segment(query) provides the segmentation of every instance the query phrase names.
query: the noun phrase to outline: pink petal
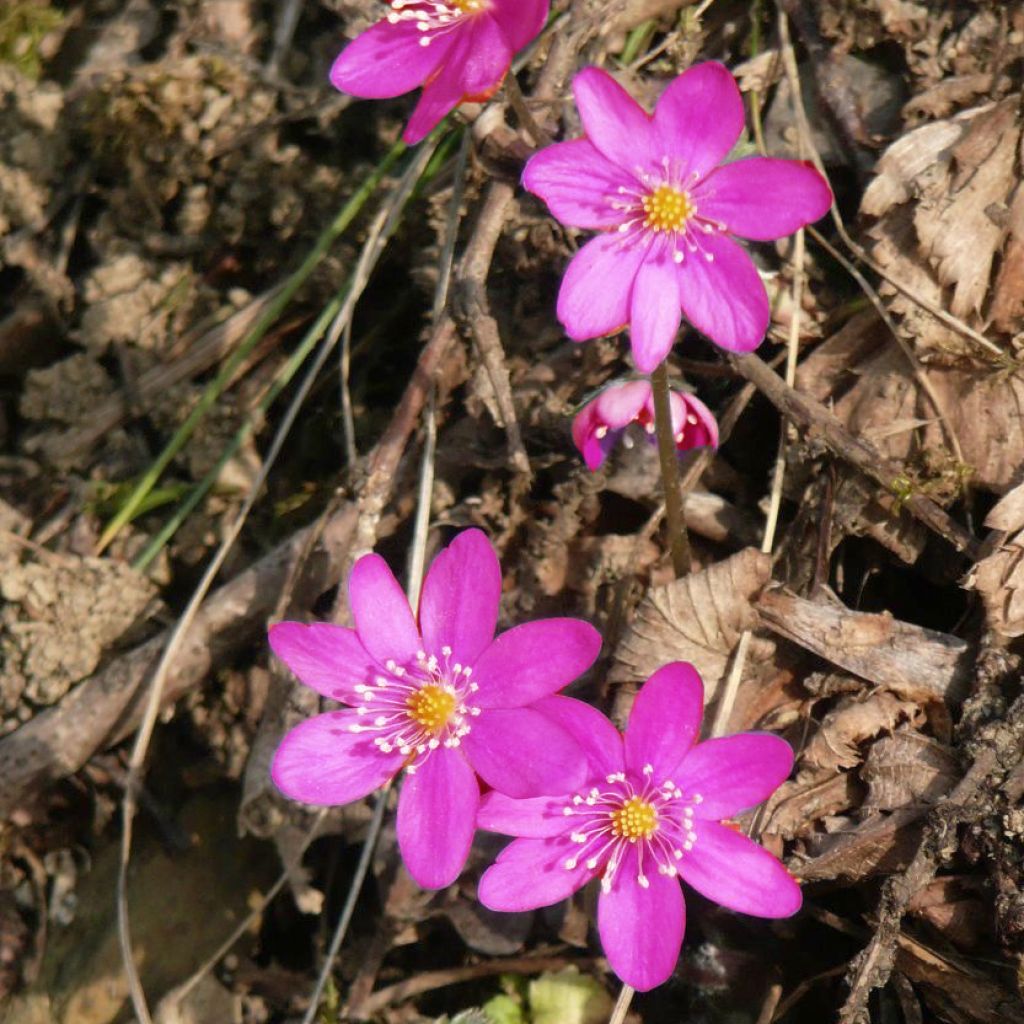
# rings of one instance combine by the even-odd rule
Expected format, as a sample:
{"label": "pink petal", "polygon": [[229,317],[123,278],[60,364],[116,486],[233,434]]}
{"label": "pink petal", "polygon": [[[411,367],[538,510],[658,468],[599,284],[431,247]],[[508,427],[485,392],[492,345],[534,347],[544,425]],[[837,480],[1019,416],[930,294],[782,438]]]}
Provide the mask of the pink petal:
{"label": "pink petal", "polygon": [[603,462],[618,434],[606,434],[602,437],[598,437],[596,432],[603,424],[595,407],[595,402],[589,402],[574,419],[572,425],[572,434],[575,445],[582,455],[588,468],[592,471],[597,470]]}
{"label": "pink petal", "polygon": [[726,826],[708,821],[695,821],[692,827],[698,838],[692,847],[677,864],[681,877],[705,897],[730,909],[755,916],[769,918],[789,917],[800,909],[802,898],[800,887],[778,860],[751,840]]}
{"label": "pink petal", "polygon": [[405,594],[383,558],[374,553],[360,558],[353,567],[348,582],[349,603],[359,638],[364,648],[383,665],[390,659],[402,663],[412,659],[421,647],[421,640]]}
{"label": "pink petal", "polygon": [[563,688],[582,674],[594,663],[600,651],[602,640],[597,630],[586,621],[569,618],[551,618],[524,623],[499,635],[476,661],[473,677],[480,687],[473,702],[481,708],[514,708],[530,704]]}
{"label": "pink petal", "polygon": [[675,341],[681,321],[681,311],[676,265],[669,259],[648,260],[642,263],[636,276],[631,299],[631,343],[634,361],[639,372],[650,373],[665,359]]}
{"label": "pink petal", "polygon": [[689,797],[698,792],[704,798],[694,809],[696,817],[716,821],[733,816],[758,804],[772,794],[789,775],[793,762],[793,750],[786,741],[770,733],[746,733],[708,740],[693,747],[669,775]]}
{"label": "pink petal", "polygon": [[[678,404],[673,400],[673,425],[676,432],[682,429],[684,434],[682,448],[688,448],[706,446],[717,447],[719,439],[718,424],[713,414],[701,400],[694,395],[681,395],[673,392],[670,397],[674,400],[678,398]],[[690,422],[691,417],[697,422]]]}
{"label": "pink petal", "polygon": [[423,37],[412,22],[400,22],[394,25],[383,19],[364,32],[346,47],[334,62],[330,72],[330,79],[335,88],[358,97],[377,99],[394,97],[415,89],[425,81],[444,60],[454,40],[450,36],[438,39],[425,47],[420,44]]}
{"label": "pink petal", "polygon": [[684,180],[694,174],[701,178],[710,172],[729,152],[742,132],[744,125],[744,109],[739,90],[731,74],[725,66],[716,62],[707,62],[693,66],[673,81],[663,92],[656,105],[653,122],[663,150],[678,167],[679,177]]}
{"label": "pink petal", "polygon": [[685,260],[678,268],[680,294],[683,312],[691,324],[721,347],[734,352],[748,352],[758,347],[767,331],[770,318],[770,308],[764,286],[750,257],[737,243],[721,235],[707,235],[700,238],[702,249],[714,259],[709,262],[700,252],[687,255]]}
{"label": "pink petal", "polygon": [[326,697],[350,704],[359,703],[359,697],[352,687],[372,679],[378,668],[361,644],[354,630],[328,623],[279,622],[270,627],[268,634],[271,648],[303,684],[310,687]]}
{"label": "pink petal", "polygon": [[531,42],[540,32],[544,26],[549,12],[549,0],[494,0],[488,14],[499,24],[512,51],[516,52]]}
{"label": "pink petal", "polygon": [[618,331],[626,325],[630,317],[630,298],[635,277],[645,253],[645,248],[625,241],[617,232],[601,235],[587,242],[570,261],[562,281],[557,302],[557,316],[571,339],[581,341]]}
{"label": "pink petal", "polygon": [[586,135],[600,153],[613,163],[634,175],[658,164],[664,154],[660,149],[650,116],[607,72],[595,67],[587,67],[578,73],[573,80],[573,92]]}
{"label": "pink petal", "polygon": [[604,714],[591,705],[571,697],[556,695],[535,702],[533,707],[567,731],[584,751],[589,767],[589,777],[602,777],[621,771],[624,766],[623,739],[620,733]]}
{"label": "pink petal", "polygon": [[703,713],[703,684],[694,666],[684,662],[673,662],[657,670],[640,689],[633,704],[624,738],[626,768],[633,773],[641,776],[646,765],[654,768],[652,780],[656,786],[669,779],[678,783],[673,773],[697,738]]}
{"label": "pink petal", "polygon": [[567,830],[567,819],[563,812],[566,802],[565,797],[542,796],[524,799],[515,799],[492,790],[483,797],[477,817],[477,827],[493,832],[520,837],[545,838],[559,835]]}
{"label": "pink petal", "polygon": [[564,866],[577,849],[567,838],[545,839],[522,838],[514,840],[501,854],[496,862],[482,875],[478,889],[478,898],[484,906],[497,911],[522,911],[558,903],[583,886],[595,874],[580,863],[573,871]]}
{"label": "pink petal", "polygon": [[476,528],[462,532],[434,558],[424,581],[419,611],[420,626],[426,651],[440,657],[444,646],[451,647],[454,660],[466,665],[475,665],[477,658],[492,640],[497,623],[502,582],[500,565],[492,545],[484,533]]}
{"label": "pink petal", "polygon": [[611,204],[621,202],[618,187],[635,187],[635,180],[607,159],[585,138],[546,146],[529,159],[523,173],[522,180],[524,187],[542,198],[554,216],[564,224],[580,228],[600,229],[616,227],[623,219],[623,213]]}
{"label": "pink petal", "polygon": [[472,721],[471,731],[462,738],[462,747],[469,762],[487,784],[511,797],[524,798],[550,794],[565,794],[580,786],[587,775],[587,764],[580,747],[566,730],[538,710],[523,708],[486,710]]}
{"label": "pink petal", "polygon": [[435,75],[426,82],[419,101],[403,134],[403,139],[410,144],[420,141],[456,106],[465,99],[484,99],[498,87],[511,62],[512,53],[499,26],[492,18],[475,15],[447,34],[455,40]]}
{"label": "pink petal", "polygon": [[718,167],[694,190],[693,197],[700,215],[723,223],[729,233],[755,240],[774,240],[788,235],[827,214],[832,202],[832,194],[826,182],[810,163],[761,157],[752,157]]}
{"label": "pink petal", "polygon": [[441,747],[429,755],[413,774],[406,774],[399,800],[397,818],[397,836],[401,855],[409,873],[421,888],[430,889],[442,888],[454,882],[464,867],[473,838],[479,799],[479,786],[473,771],[458,751]]}
{"label": "pink petal", "polygon": [[651,396],[651,384],[644,379],[611,386],[607,388],[596,398],[594,403],[600,419],[609,426],[615,428],[623,428],[633,422]]}
{"label": "pink petal", "polygon": [[284,736],[273,758],[271,773],[274,783],[287,797],[305,803],[320,805],[341,805],[362,798],[383,784],[400,770],[403,758],[399,752],[384,754],[375,747],[369,734],[351,732],[349,726],[361,722],[355,712],[338,711],[316,716],[302,722]]}
{"label": "pink petal", "polygon": [[603,948],[613,971],[622,981],[639,991],[647,991],[665,982],[673,972],[679,959],[685,927],[685,905],[678,879],[660,874],[652,862],[644,868],[649,887],[643,888],[637,881],[638,869],[636,847],[628,849],[616,874],[610,891],[601,893],[598,900],[598,927]]}

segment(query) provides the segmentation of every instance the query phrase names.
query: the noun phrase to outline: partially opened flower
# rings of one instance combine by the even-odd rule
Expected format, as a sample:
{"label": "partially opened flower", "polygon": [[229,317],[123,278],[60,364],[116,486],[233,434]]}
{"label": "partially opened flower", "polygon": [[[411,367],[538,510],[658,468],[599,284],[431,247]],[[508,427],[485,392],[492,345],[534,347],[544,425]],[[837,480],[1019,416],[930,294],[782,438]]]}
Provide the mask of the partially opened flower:
{"label": "partially opened flower", "polygon": [[448,885],[459,875],[470,849],[479,799],[478,776],[510,795],[559,791],[567,779],[576,785],[587,771],[573,733],[529,705],[563,688],[591,665],[602,646],[599,633],[584,620],[548,619],[522,624],[494,637],[502,582],[498,560],[484,533],[467,529],[435,558],[424,581],[417,624],[405,595],[384,560],[374,553],[357,560],[347,583],[355,630],[325,623],[282,622],[270,627],[270,646],[301,681],[323,695],[351,706],[304,720],[284,737],[272,763],[272,777],[284,795],[310,804],[340,805],[363,797],[405,768],[407,775],[399,798],[397,824],[398,845],[410,874],[426,889]]}
{"label": "partially opened flower", "polygon": [[[572,426],[573,440],[591,471],[599,468],[613,447],[631,425],[638,424],[652,443],[656,443],[655,415],[651,383],[645,380],[612,384],[584,406],[574,419]],[[679,452],[702,446],[718,447],[718,426],[713,414],[695,395],[672,389],[669,394],[674,442]]]}
{"label": "partially opened flower", "polygon": [[597,876],[602,880],[598,904],[598,929],[610,966],[624,982],[643,992],[662,983],[673,973],[685,928],[685,908],[679,878],[710,899],[732,910],[767,918],[792,916],[801,906],[801,890],[779,861],[724,821],[767,798],[788,775],[794,758],[788,744],[771,733],[739,734],[695,744],[702,715],[703,686],[694,667],[682,662],[669,664],[654,673],[637,695],[624,737],[593,707],[563,696],[542,701],[546,712],[576,734],[586,751],[592,777],[576,792],[521,800],[494,793],[484,798],[478,820],[480,827],[517,837],[482,876],[478,895],[484,906],[501,911],[519,911],[557,903]]}
{"label": "partially opened flower", "polygon": [[798,161],[753,157],[718,166],[739,138],[744,122],[743,103],[733,77],[722,64],[709,62],[692,67],[667,86],[650,116],[605,71],[587,67],[576,76],[573,87],[586,138],[551,145],[530,158],[523,175],[524,186],[544,199],[554,216],[567,225],[602,231],[576,254],[565,273],[558,300],[558,315],[569,336],[578,342],[631,326],[633,355],[638,369],[648,374],[664,359],[672,345],[684,314],[691,324],[723,348],[742,352],[757,348],[766,333],[770,314],[765,288],[750,257],[732,236],[761,241],[780,238],[821,217],[830,207],[832,193],[814,167]]}
{"label": "partially opened flower", "polygon": [[423,85],[422,94],[402,137],[409,143],[418,142],[462,101],[487,99],[500,85],[514,55],[539,33],[547,17],[550,0],[390,0],[390,13],[347,46],[334,63],[330,75],[334,87],[361,98],[378,99],[395,97]]}

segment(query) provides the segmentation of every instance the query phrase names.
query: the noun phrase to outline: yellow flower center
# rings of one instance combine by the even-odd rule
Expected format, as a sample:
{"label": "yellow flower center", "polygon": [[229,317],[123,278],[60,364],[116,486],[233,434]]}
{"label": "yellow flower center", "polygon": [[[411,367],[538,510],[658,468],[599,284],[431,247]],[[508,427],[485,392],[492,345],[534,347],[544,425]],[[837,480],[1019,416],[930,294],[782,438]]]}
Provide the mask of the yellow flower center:
{"label": "yellow flower center", "polygon": [[696,208],[687,192],[663,183],[642,199],[642,205],[645,215],[644,226],[656,232],[675,232],[682,231],[688,220],[696,213]]}
{"label": "yellow flower center", "polygon": [[452,6],[458,9],[461,13],[468,14],[479,13],[487,8],[488,5],[487,0],[450,0]]}
{"label": "yellow flower center", "polygon": [[417,724],[428,731],[436,733],[442,730],[448,723],[457,705],[456,696],[439,685],[428,684],[409,694],[406,700],[409,717]]}
{"label": "yellow flower center", "polygon": [[654,805],[635,796],[625,802],[618,810],[611,812],[612,832],[615,837],[633,841],[650,838],[658,826],[658,815]]}

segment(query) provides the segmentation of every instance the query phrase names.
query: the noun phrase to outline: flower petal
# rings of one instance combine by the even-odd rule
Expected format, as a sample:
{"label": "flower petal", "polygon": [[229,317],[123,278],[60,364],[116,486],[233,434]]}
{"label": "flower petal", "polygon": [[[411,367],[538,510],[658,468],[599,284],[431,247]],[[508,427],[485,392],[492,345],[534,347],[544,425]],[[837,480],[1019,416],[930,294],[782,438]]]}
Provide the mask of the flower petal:
{"label": "flower petal", "polygon": [[522,799],[514,799],[496,791],[491,791],[483,797],[477,817],[477,827],[485,830],[518,837],[543,838],[560,835],[568,829],[567,817],[562,813],[567,801],[564,796],[545,796]]}
{"label": "flower petal", "polygon": [[426,889],[442,888],[454,882],[464,867],[473,838],[480,793],[477,779],[466,761],[457,750],[441,747],[430,754],[413,774],[406,773],[398,803],[397,835],[400,851],[407,869],[417,884]]}
{"label": "flower petal", "polygon": [[789,775],[793,762],[793,750],[786,741],[770,733],[744,733],[708,740],[693,747],[683,758],[671,776],[686,795],[701,794],[703,800],[693,809],[697,818],[717,821],[731,817],[758,804],[772,794]]}
{"label": "flower petal", "polygon": [[426,574],[419,609],[420,627],[426,651],[440,657],[443,646],[451,647],[454,660],[472,666],[482,652],[492,641],[497,623],[502,582],[500,566],[492,544],[482,530],[470,529],[459,533],[449,545],[437,555]]}
{"label": "flower petal", "polygon": [[369,554],[360,558],[353,567],[348,582],[349,603],[359,638],[364,648],[383,665],[391,658],[400,663],[411,660],[421,647],[421,640],[406,596],[384,559],[377,554]]}
{"label": "flower petal", "polygon": [[557,315],[571,340],[582,341],[619,331],[630,319],[630,298],[635,277],[645,253],[644,246],[627,242],[616,231],[591,239],[573,257],[564,274],[557,301]]}
{"label": "flower petal", "polygon": [[464,98],[464,91],[457,67],[450,56],[432,78],[425,84],[419,99],[403,132],[402,138],[408,145],[414,145],[427,136]]}
{"label": "flower petal", "polygon": [[651,396],[651,386],[648,380],[637,380],[611,386],[602,391],[593,403],[600,418],[604,423],[613,428],[622,428],[632,423]]}
{"label": "flower petal", "polygon": [[647,876],[648,886],[644,887],[637,883],[638,868],[636,850],[634,846],[628,850],[616,874],[610,891],[601,893],[598,900],[598,927],[603,948],[612,969],[622,981],[639,991],[647,991],[665,982],[675,969],[681,949],[685,926],[685,906],[678,878],[663,875],[652,869]]}
{"label": "flower petal", "polygon": [[646,765],[653,766],[653,783],[658,785],[667,780],[679,781],[673,773],[698,736],[703,712],[703,685],[697,670],[689,663],[673,662],[657,670],[639,690],[632,706],[624,738],[626,770],[642,776]]}
{"label": "flower petal", "polygon": [[358,97],[374,99],[390,98],[408,92],[422,84],[444,60],[454,41],[450,36],[433,41],[430,46],[421,46],[423,35],[412,21],[390,24],[386,18],[378,22],[347,45],[334,62],[330,72],[330,79],[335,88]]}
{"label": "flower petal", "polygon": [[636,101],[607,72],[595,67],[587,67],[578,73],[573,80],[573,92],[586,135],[600,153],[613,163],[634,175],[658,164],[662,154],[657,151],[657,136],[650,117]]}
{"label": "flower petal", "polygon": [[743,102],[733,76],[725,66],[717,62],[707,62],[693,66],[673,81],[664,91],[656,104],[653,121],[663,151],[670,156],[680,178],[684,180],[695,174],[702,179],[728,154],[743,130],[744,124]]}
{"label": "flower petal", "polygon": [[582,864],[572,870],[565,868],[565,863],[577,849],[565,838],[542,839],[532,838],[515,839],[499,856],[495,864],[486,870],[481,878],[478,889],[478,898],[484,906],[496,911],[522,911],[555,904],[566,898],[585,884],[595,874]]}
{"label": "flower petal", "polygon": [[570,618],[550,618],[522,624],[499,635],[477,660],[473,673],[480,687],[473,702],[481,708],[512,708],[524,706],[560,690],[585,672],[595,661],[600,651],[602,640],[597,630],[586,621]]}
{"label": "flower petal", "polygon": [[606,158],[585,138],[549,145],[533,155],[527,163],[522,178],[523,186],[544,200],[553,215],[562,223],[580,228],[600,229],[611,228],[622,222],[624,214],[611,204],[621,201],[617,188],[635,186],[634,180]]}
{"label": "flower petal", "polygon": [[470,764],[487,784],[511,797],[524,798],[548,794],[564,794],[578,788],[587,776],[587,764],[583,752],[570,733],[539,711],[527,707],[522,708],[486,710],[472,721],[471,731],[462,738],[462,747]]}
{"label": "flower petal", "polygon": [[540,32],[544,26],[549,12],[549,0],[494,0],[488,13],[500,26],[509,45],[513,52],[520,50],[533,40]]}
{"label": "flower petal", "polygon": [[359,696],[354,690],[355,685],[371,681],[378,668],[363,646],[354,630],[328,623],[305,623],[285,621],[272,625],[268,632],[270,645],[276,656],[281,659],[301,682],[326,697],[350,704],[359,703]]}
{"label": "flower petal", "polygon": [[596,402],[589,402],[575,417],[572,424],[572,434],[575,445],[582,455],[588,468],[595,472],[601,465],[621,432],[615,430],[598,437],[597,431],[604,425],[595,407]]}
{"label": "flower petal", "polygon": [[465,99],[482,99],[492,94],[501,82],[511,63],[514,51],[497,20],[486,16],[470,16],[465,23],[464,38],[459,40],[449,55],[448,62],[458,67]]}
{"label": "flower petal", "polygon": [[682,878],[705,897],[729,909],[759,917],[774,918],[789,917],[800,909],[802,898],[800,887],[777,859],[747,837],[724,825],[708,821],[695,821],[692,827],[697,836],[696,842],[677,865]]}
{"label": "flower petal", "polygon": [[832,194],[825,180],[811,164],[794,160],[753,157],[733,162],[717,168],[695,189],[693,197],[700,214],[724,224],[729,233],[753,240],[774,240],[791,234],[827,214],[832,202]]}
{"label": "flower petal", "polygon": [[689,254],[678,268],[680,294],[683,312],[691,324],[721,347],[733,352],[747,352],[757,348],[765,336],[770,318],[770,309],[765,289],[751,258],[739,244],[721,235],[706,235],[701,238],[702,249],[713,258],[710,262],[700,252]]}
{"label": "flower petal", "polygon": [[635,364],[641,373],[650,373],[666,358],[676,338],[681,320],[681,310],[676,266],[670,259],[646,259],[641,265],[635,279],[631,300],[631,345]]}
{"label": "flower petal", "polygon": [[604,714],[591,705],[571,697],[556,695],[538,701],[532,706],[569,732],[583,750],[590,768],[589,776],[603,777],[621,771],[624,766],[623,741],[620,733]]}
{"label": "flower petal", "polygon": [[682,450],[704,446],[718,447],[719,438],[718,424],[713,414],[703,402],[694,395],[671,392],[670,397],[672,408],[674,434],[683,433],[682,441],[677,441],[677,447]]}
{"label": "flower petal", "polygon": [[360,722],[355,712],[335,711],[307,719],[286,733],[275,753],[271,768],[272,780],[287,797],[301,802],[319,805],[342,805],[364,797],[397,773],[401,767],[402,757],[400,753],[385,754],[375,747],[367,734],[350,731],[349,726]]}

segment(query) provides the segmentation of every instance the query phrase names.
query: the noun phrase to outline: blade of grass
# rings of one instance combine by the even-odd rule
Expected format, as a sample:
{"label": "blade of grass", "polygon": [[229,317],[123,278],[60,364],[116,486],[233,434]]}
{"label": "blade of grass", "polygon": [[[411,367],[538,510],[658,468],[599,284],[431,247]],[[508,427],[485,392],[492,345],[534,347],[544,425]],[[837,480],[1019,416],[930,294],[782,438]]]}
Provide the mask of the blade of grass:
{"label": "blade of grass", "polygon": [[239,346],[223,365],[217,376],[206,388],[194,408],[136,485],[120,509],[107,525],[97,544],[96,554],[100,554],[138,512],[145,498],[157,483],[166,468],[188,440],[201,420],[214,405],[241,363],[278,318],[336,241],[352,222],[388,172],[405,150],[405,144],[399,141],[392,148],[324,230],[302,263],[287,280],[281,290]]}

